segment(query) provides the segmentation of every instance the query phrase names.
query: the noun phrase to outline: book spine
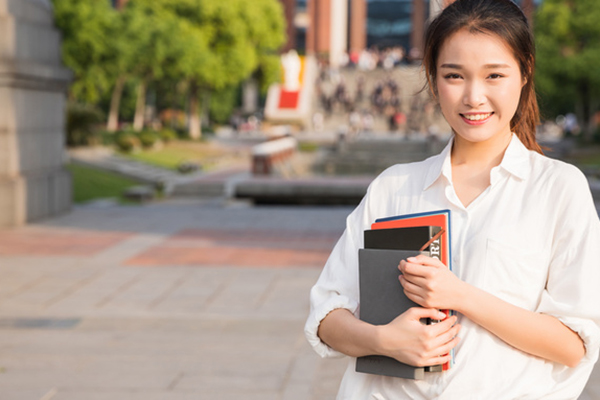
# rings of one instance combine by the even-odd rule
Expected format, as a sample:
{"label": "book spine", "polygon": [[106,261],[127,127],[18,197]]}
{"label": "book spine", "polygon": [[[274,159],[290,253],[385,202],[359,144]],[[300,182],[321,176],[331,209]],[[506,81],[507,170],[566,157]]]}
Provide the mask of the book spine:
{"label": "book spine", "polygon": [[[441,261],[441,236],[440,236],[430,244],[428,250],[431,257]],[[440,372],[444,369],[442,365],[435,365],[431,366],[425,367],[425,372]],[[429,236],[432,238],[440,232],[441,228],[437,226],[431,226]],[[428,325],[435,324],[441,322],[440,320],[435,320],[428,318],[427,323]]]}

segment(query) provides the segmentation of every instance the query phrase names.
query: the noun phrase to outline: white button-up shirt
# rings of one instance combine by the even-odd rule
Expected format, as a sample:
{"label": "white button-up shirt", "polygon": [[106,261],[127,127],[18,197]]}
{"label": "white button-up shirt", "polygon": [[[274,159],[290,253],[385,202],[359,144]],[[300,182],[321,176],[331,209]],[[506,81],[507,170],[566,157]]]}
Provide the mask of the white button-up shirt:
{"label": "white button-up shirt", "polygon": [[359,317],[358,249],[363,247],[363,232],[378,218],[444,209],[451,209],[452,269],[460,279],[524,309],[554,316],[579,335],[585,343],[586,353],[580,364],[572,368],[527,354],[514,348],[460,314],[460,341],[455,350],[455,364],[450,371],[426,373],[425,380],[410,380],[355,372],[355,359],[351,359],[341,384],[337,399],[576,399],[585,386],[597,357],[600,344],[600,224],[586,178],[577,168],[528,150],[514,134],[500,165],[491,170],[491,185],[466,208],[460,201],[453,188],[450,159],[451,141],[442,153],[421,162],[397,165],[386,170],[372,182],[363,201],[348,217],[345,231],[335,247],[310,295],[311,309],[305,328],[306,338],[321,357],[341,356],[316,336],[320,321],[335,308],[346,308]]}

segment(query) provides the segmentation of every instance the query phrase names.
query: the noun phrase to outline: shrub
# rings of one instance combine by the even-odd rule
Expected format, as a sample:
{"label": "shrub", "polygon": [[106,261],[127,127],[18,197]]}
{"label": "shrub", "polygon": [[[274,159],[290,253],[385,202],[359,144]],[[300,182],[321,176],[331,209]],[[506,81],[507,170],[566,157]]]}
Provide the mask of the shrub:
{"label": "shrub", "polygon": [[98,143],[104,146],[111,146],[115,144],[115,142],[116,132],[113,132],[109,131],[102,129],[104,130],[99,130],[95,132],[95,138],[97,138]]}
{"label": "shrub", "polygon": [[195,172],[201,169],[200,165],[194,162],[190,161],[184,161],[180,163],[179,163],[177,167],[177,169],[180,173],[185,174]]}
{"label": "shrub", "polygon": [[169,129],[162,129],[162,130],[158,132],[158,134],[161,140],[165,143],[169,143],[169,142],[177,139],[178,137],[177,133],[173,130]]}
{"label": "shrub", "polygon": [[140,147],[140,139],[134,134],[130,132],[126,131],[122,131],[115,134],[115,144],[119,150],[128,153],[132,152]]}
{"label": "shrub", "polygon": [[159,139],[158,135],[155,131],[145,130],[138,133],[137,137],[143,148],[150,148],[154,146]]}
{"label": "shrub", "polygon": [[67,117],[66,126],[67,136],[66,140],[68,146],[84,146],[97,144],[101,141],[96,131],[96,126],[104,121],[104,115],[99,109],[92,105],[77,103],[69,103],[67,106]]}

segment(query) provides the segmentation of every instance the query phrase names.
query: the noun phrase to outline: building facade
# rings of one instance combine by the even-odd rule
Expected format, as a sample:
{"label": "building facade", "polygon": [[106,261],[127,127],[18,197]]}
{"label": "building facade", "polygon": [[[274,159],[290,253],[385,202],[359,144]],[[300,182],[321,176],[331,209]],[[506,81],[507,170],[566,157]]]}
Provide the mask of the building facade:
{"label": "building facade", "polygon": [[[296,49],[299,53],[313,55],[333,66],[337,66],[342,63],[346,54],[358,53],[367,48],[376,47],[381,48],[401,46],[407,51],[414,49],[422,51],[424,34],[427,20],[433,17],[454,0],[280,0],[284,8],[287,24],[288,41],[282,50]],[[536,7],[542,0],[514,0],[522,8],[530,20]]]}
{"label": "building facade", "polygon": [[4,33],[0,45],[1,58],[0,97],[0,228],[17,226],[67,211],[71,205],[71,176],[65,168],[65,125],[66,91],[73,74],[62,65],[60,47],[61,40],[59,32],[53,27],[53,14],[50,0],[0,0],[0,30]]}

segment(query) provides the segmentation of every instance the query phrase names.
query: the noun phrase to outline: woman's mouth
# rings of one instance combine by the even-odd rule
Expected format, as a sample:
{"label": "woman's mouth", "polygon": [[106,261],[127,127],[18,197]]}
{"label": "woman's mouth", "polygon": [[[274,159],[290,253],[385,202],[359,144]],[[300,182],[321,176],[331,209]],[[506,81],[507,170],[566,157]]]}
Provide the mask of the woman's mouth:
{"label": "woman's mouth", "polygon": [[488,112],[490,113],[478,113],[460,114],[464,121],[469,124],[472,125],[479,125],[485,123],[494,113],[492,112]]}

